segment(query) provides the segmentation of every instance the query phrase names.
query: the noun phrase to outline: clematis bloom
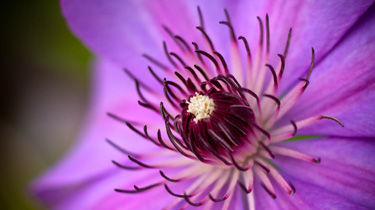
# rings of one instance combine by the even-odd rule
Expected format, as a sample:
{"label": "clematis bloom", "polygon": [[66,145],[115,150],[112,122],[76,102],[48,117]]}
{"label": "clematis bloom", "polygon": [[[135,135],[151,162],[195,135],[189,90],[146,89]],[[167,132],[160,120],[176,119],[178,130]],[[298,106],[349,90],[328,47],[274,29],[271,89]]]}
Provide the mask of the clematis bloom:
{"label": "clematis bloom", "polygon": [[208,209],[365,209],[375,207],[374,152],[375,65],[373,61],[375,50],[375,8],[372,1],[318,2],[290,2],[206,1],[198,2],[170,1],[106,1],[62,0],[63,12],[73,32],[98,55],[94,73],[92,103],[82,136],[67,156],[33,184],[33,192],[47,205],[56,209],[181,209],[198,207]]}

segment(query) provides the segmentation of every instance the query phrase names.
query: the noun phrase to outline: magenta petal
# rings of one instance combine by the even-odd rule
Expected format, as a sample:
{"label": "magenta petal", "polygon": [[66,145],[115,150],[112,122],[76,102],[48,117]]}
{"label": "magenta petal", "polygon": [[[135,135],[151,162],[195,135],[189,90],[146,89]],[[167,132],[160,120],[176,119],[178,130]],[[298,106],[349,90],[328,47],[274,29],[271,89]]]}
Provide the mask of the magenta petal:
{"label": "magenta petal", "polygon": [[140,148],[144,151],[154,148],[151,144],[132,131],[123,124],[107,116],[106,112],[111,112],[130,120],[135,120],[145,118],[149,118],[148,123],[155,123],[155,114],[150,111],[140,109],[140,107],[137,103],[137,97],[133,90],[129,91],[125,86],[121,89],[119,83],[133,82],[124,75],[120,69],[112,64],[104,61],[99,61],[95,69],[96,75],[95,82],[95,95],[92,96],[93,104],[88,113],[85,126],[82,132],[73,148],[59,164],[49,170],[41,177],[34,181],[32,188],[35,194],[40,195],[42,199],[48,200],[48,192],[51,190],[64,188],[67,186],[76,186],[85,185],[103,177],[108,175],[109,172],[116,168],[111,162],[111,160],[126,160],[126,156],[118,151],[107,143],[104,139],[108,138],[130,150],[136,151]]}
{"label": "magenta petal", "polygon": [[323,114],[334,116],[342,121],[345,126],[344,130],[336,124],[328,121],[320,122],[299,131],[298,134],[338,135],[365,136],[375,136],[375,82],[375,64],[373,61],[373,56],[375,52],[375,20],[375,7],[373,7],[352,30],[340,43],[334,51],[314,69],[310,80],[310,84],[305,92],[290,113],[283,119],[290,119],[297,120],[316,115]]}
{"label": "magenta petal", "polygon": [[[354,203],[371,209],[375,207],[375,202],[373,198],[375,195],[375,168],[374,164],[375,158],[374,154],[375,148],[374,139],[369,140],[350,138],[323,138],[321,139],[307,140],[287,143],[283,143],[283,145],[317,158],[321,157],[321,163],[317,164],[280,156],[276,157],[275,162],[282,170],[286,174],[291,178],[288,181],[298,180],[296,183],[300,182],[301,188],[305,187],[309,190],[309,186],[314,186],[322,191],[326,191],[335,195],[341,197],[342,202]],[[309,197],[308,190],[303,189],[306,193],[305,202],[312,202]],[[300,191],[297,187],[296,192]]]}
{"label": "magenta petal", "polygon": [[[132,190],[135,183],[139,186],[158,182],[160,178],[157,171],[149,170],[129,173],[117,168],[113,168],[113,169],[93,179],[82,180],[81,182],[72,183],[59,186],[51,186],[40,191],[38,191],[38,196],[43,199],[44,203],[49,207],[55,209],[125,209],[160,209],[164,207],[175,198],[169,195],[166,191],[163,186],[155,188],[145,192],[142,192],[142,195],[136,194],[127,194],[116,192],[113,189],[125,189]],[[150,201],[146,206],[144,203],[146,198]]]}

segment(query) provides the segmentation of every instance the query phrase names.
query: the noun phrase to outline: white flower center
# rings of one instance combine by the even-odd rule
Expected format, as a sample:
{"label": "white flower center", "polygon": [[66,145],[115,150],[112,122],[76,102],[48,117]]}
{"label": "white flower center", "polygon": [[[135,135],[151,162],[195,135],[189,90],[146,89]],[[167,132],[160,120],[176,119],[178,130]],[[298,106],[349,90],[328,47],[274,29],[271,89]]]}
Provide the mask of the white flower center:
{"label": "white flower center", "polygon": [[192,113],[195,117],[194,121],[197,123],[199,120],[209,118],[211,113],[213,112],[215,108],[215,104],[213,100],[207,96],[203,95],[199,95],[196,91],[196,96],[190,98],[190,102],[186,102],[189,104],[187,112]]}

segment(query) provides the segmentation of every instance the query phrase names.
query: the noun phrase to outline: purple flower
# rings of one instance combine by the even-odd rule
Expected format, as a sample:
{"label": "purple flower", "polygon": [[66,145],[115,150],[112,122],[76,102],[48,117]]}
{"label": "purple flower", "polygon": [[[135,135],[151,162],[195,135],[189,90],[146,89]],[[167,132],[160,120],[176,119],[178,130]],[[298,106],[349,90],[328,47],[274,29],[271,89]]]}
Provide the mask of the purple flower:
{"label": "purple flower", "polygon": [[92,102],[83,132],[73,149],[60,163],[34,182],[32,191],[48,206],[55,209],[160,209],[199,208],[216,209],[375,209],[375,143],[375,61],[375,7],[372,1],[226,1],[144,1],[62,0],[63,12],[72,31],[99,56],[94,69]]}

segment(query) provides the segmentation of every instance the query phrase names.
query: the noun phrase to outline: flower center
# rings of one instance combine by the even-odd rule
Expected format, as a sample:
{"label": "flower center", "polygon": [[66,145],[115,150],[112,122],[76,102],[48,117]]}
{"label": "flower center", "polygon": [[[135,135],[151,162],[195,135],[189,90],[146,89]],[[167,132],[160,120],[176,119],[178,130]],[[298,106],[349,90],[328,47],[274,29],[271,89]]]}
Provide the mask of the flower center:
{"label": "flower center", "polygon": [[190,102],[186,102],[189,104],[187,112],[192,113],[195,117],[194,122],[198,123],[197,122],[202,119],[206,119],[210,117],[211,113],[213,112],[215,108],[215,104],[213,100],[207,96],[198,94],[197,91],[195,96],[190,98]]}
{"label": "flower center", "polygon": [[[215,202],[224,202],[222,209],[227,209],[231,202],[230,197],[238,186],[247,194],[252,193],[254,176],[258,178],[267,193],[276,199],[276,193],[270,178],[279,184],[289,195],[295,192],[294,186],[286,181],[272,162],[278,155],[286,156],[314,163],[320,163],[318,159],[278,144],[295,136],[299,129],[327,118],[343,125],[338,119],[324,115],[315,116],[295,122],[291,119],[287,121],[282,120],[308,86],[314,64],[315,56],[313,47],[310,68],[305,78],[300,78],[300,82],[282,97],[278,90],[283,74],[292,30],[290,30],[283,55],[279,53],[280,62],[275,68],[268,63],[270,43],[269,15],[266,15],[266,52],[263,47],[263,21],[258,17],[260,28],[260,40],[256,56],[252,57],[249,44],[244,36],[237,37],[244,43],[247,56],[242,56],[228,12],[224,9],[227,20],[219,22],[229,28],[231,37],[231,60],[232,68],[228,67],[223,55],[216,50],[204,27],[201,11],[198,6],[198,11],[201,25],[197,28],[204,36],[208,49],[200,49],[197,43],[193,42],[194,52],[182,37],[173,34],[171,30],[164,27],[180,48],[180,53],[168,51],[167,44],[163,41],[163,49],[171,65],[166,65],[148,55],[142,55],[169,76],[177,76],[174,80],[161,77],[149,66],[150,72],[163,89],[163,95],[155,91],[129,72],[125,71],[135,82],[138,94],[140,98],[139,105],[159,113],[164,122],[165,130],[158,128],[154,135],[144,126],[142,131],[136,123],[131,123],[114,115],[109,115],[125,124],[133,131],[160,148],[159,153],[139,154],[129,152],[108,140],[110,144],[127,155],[133,165],[123,165],[115,161],[112,163],[125,170],[159,169],[162,180],[142,188],[134,184],[134,189],[116,189],[117,192],[128,193],[139,193],[163,185],[168,193],[177,198],[164,209],[170,209],[178,204],[180,199],[187,201],[182,210],[189,205],[200,206],[208,202],[210,206]],[[193,181],[183,193],[176,193],[167,185],[185,181]],[[145,97],[140,90],[144,90],[164,99],[160,104]],[[246,60],[247,66],[241,66],[241,58]],[[176,168],[184,168],[180,173]],[[167,174],[175,178],[170,178]]]}

